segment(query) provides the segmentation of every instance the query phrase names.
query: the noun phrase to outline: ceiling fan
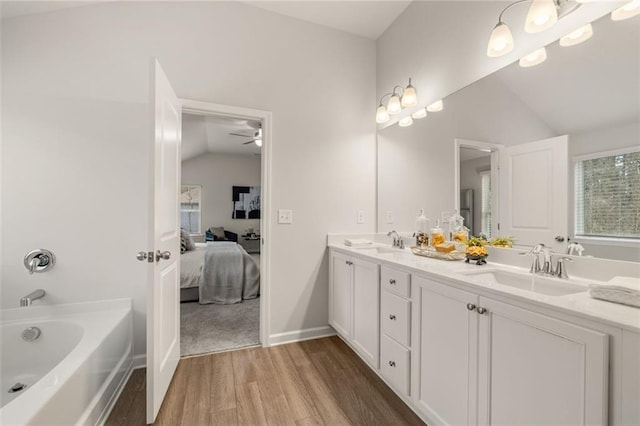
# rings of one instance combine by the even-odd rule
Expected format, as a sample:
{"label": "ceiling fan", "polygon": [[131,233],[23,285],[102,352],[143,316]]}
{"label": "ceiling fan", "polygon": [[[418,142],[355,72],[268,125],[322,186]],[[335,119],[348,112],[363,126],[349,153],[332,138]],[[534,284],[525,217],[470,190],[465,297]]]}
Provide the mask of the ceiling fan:
{"label": "ceiling fan", "polygon": [[254,138],[242,144],[245,145],[252,143],[254,143],[259,147],[263,146],[262,145],[262,130],[260,127],[253,135],[242,134],[230,132],[229,135],[238,136],[248,138]]}

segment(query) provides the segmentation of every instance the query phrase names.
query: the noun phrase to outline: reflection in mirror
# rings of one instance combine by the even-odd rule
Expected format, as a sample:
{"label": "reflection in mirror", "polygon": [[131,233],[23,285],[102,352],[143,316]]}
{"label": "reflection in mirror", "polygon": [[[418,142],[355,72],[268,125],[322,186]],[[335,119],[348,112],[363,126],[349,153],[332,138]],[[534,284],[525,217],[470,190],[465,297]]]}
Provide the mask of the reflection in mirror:
{"label": "reflection in mirror", "polygon": [[[485,166],[475,165],[463,166],[455,156],[455,139],[475,140],[512,147],[568,134],[568,159],[565,163],[568,181],[565,186],[536,170],[536,164],[528,164],[532,169],[530,180],[548,179],[553,192],[561,195],[567,206],[565,226],[571,241],[580,241],[586,249],[585,255],[632,261],[640,259],[639,235],[621,238],[613,233],[611,238],[582,236],[576,230],[576,210],[582,221],[575,201],[576,187],[574,179],[576,161],[600,156],[613,158],[611,164],[620,164],[620,154],[630,157],[623,173],[618,173],[619,184],[628,188],[626,197],[640,204],[638,192],[638,170],[631,167],[634,156],[625,153],[640,151],[640,16],[624,21],[614,22],[607,16],[593,23],[593,36],[584,43],[570,47],[562,47],[556,42],[547,47],[547,60],[537,66],[524,68],[515,63],[447,97],[444,111],[426,116],[407,128],[392,126],[378,132],[378,232],[386,232],[393,229],[403,232],[413,232],[415,218],[422,207],[429,219],[441,219],[443,211],[453,211],[460,202],[456,184],[460,182],[459,189],[474,189],[473,234],[483,232],[481,219],[483,210],[478,201],[482,199],[482,190],[478,191],[478,183],[463,184],[462,173],[470,170],[479,176]],[[578,197],[585,197],[584,185],[578,189]],[[640,205],[632,204],[629,211],[640,211]],[[493,236],[501,234],[496,227],[491,229]],[[499,208],[490,212],[494,218],[498,215]],[[633,223],[640,230],[640,217]]]}
{"label": "reflection in mirror", "polygon": [[482,235],[487,239],[492,238],[492,220],[493,212],[491,200],[498,195],[491,189],[497,185],[492,184],[491,161],[491,149],[468,146],[459,146],[459,184],[457,189],[460,193],[458,208],[459,213],[464,219],[464,224],[470,230],[470,234],[476,236]]}

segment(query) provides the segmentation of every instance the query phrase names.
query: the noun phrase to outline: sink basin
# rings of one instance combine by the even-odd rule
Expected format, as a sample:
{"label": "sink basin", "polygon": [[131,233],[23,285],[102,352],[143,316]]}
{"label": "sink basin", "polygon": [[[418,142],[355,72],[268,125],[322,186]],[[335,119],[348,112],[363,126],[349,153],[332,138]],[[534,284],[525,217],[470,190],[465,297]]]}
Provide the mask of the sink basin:
{"label": "sink basin", "polygon": [[497,284],[551,296],[562,296],[572,294],[580,293],[588,291],[588,286],[577,283],[569,282],[562,279],[546,277],[538,275],[499,270],[484,270],[464,273],[473,280],[479,283],[492,285]]}

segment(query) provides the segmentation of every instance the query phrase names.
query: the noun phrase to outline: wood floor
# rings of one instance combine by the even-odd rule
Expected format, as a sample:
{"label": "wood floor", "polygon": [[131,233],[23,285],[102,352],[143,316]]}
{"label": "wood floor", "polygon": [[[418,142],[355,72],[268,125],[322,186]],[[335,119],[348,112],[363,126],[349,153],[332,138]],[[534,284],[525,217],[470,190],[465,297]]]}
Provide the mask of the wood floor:
{"label": "wood floor", "polygon": [[[268,348],[253,348],[186,359],[181,360],[156,421],[155,425],[299,425],[420,425],[424,424],[360,359],[343,341],[336,336]],[[106,426],[121,425],[145,425],[145,370],[135,370],[106,422]]]}

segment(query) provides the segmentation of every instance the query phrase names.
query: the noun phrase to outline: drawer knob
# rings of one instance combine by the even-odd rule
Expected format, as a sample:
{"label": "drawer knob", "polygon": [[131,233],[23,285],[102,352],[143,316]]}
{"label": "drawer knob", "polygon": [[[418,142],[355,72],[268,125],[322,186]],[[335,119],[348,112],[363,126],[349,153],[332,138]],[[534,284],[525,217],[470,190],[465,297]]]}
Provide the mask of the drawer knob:
{"label": "drawer knob", "polygon": [[468,303],[466,306],[469,311],[472,311],[476,309],[476,305],[472,304],[473,303]]}
{"label": "drawer knob", "polygon": [[394,279],[390,279],[389,282],[391,285],[395,285],[396,284],[396,280]]}
{"label": "drawer knob", "polygon": [[477,310],[478,313],[481,314],[485,314],[487,311],[487,309],[482,307],[478,307]]}
{"label": "drawer knob", "polygon": [[395,361],[389,361],[389,365],[390,367],[394,367],[394,369],[396,365]]}
{"label": "drawer knob", "polygon": [[396,316],[392,314],[390,316],[389,314],[389,319],[392,320],[396,320]]}

